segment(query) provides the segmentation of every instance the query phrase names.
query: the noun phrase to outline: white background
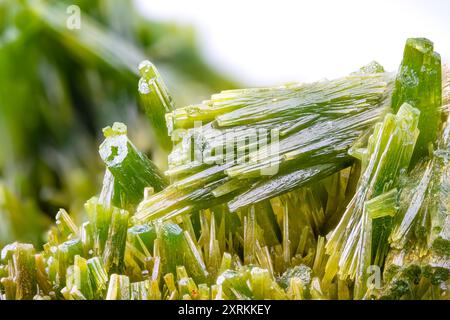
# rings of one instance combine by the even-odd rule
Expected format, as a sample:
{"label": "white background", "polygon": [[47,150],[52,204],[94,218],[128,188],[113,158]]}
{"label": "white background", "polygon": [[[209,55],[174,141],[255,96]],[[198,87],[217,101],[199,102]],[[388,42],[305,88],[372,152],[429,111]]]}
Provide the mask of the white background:
{"label": "white background", "polygon": [[196,28],[199,38],[199,45],[208,62],[221,71],[248,85],[272,85],[292,81],[312,81],[327,77],[332,78],[346,74],[373,60],[378,60],[388,71],[395,71],[400,63],[405,40],[409,37],[427,37],[435,43],[435,48],[446,61],[450,55],[450,1],[442,0],[379,0],[375,1],[349,0],[322,0],[298,1],[280,0],[274,1],[258,0],[229,0],[225,1],[205,0],[137,0],[137,5],[141,12],[152,19],[174,21],[192,25]]}

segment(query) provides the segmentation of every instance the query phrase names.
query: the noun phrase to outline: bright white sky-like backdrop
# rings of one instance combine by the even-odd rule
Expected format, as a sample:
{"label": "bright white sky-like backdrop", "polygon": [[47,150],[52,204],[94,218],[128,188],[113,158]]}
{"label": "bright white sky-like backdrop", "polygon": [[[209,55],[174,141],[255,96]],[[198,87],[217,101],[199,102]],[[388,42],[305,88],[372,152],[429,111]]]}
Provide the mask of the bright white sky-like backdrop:
{"label": "bright white sky-like backdrop", "polygon": [[404,43],[407,37],[429,37],[435,44],[435,48],[447,62],[450,58],[450,1],[446,0],[334,0],[295,1],[291,0],[229,0],[225,1],[205,0],[136,0],[142,13],[156,20],[168,20],[193,25],[197,31],[201,49],[209,63],[215,65],[217,69],[230,75],[246,84],[255,86],[272,85],[293,81],[312,81],[327,77],[332,78],[344,75],[373,60],[377,60],[389,71],[396,70],[401,60]]}

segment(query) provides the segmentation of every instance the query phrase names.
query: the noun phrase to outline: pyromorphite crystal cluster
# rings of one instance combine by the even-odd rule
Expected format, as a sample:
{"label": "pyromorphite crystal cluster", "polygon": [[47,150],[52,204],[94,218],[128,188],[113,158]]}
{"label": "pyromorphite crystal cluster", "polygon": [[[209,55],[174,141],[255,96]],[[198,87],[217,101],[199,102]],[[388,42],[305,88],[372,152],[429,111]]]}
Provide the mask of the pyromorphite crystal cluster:
{"label": "pyromorphite crystal cluster", "polygon": [[307,84],[294,83],[277,87],[223,91],[196,105],[176,109],[154,65],[147,61],[140,65],[139,89],[148,114],[165,115],[169,134],[174,144],[165,175],[128,139],[126,125],[119,123],[104,129],[105,140],[98,149],[106,168],[102,191],[84,205],[89,220],[78,227],[64,209],[60,210],[42,251],[38,253],[30,244],[13,243],[2,249],[0,260],[0,299],[187,299],[450,299],[449,133],[449,71],[443,68],[430,40],[408,39],[398,74],[387,73],[375,61],[344,78]]}

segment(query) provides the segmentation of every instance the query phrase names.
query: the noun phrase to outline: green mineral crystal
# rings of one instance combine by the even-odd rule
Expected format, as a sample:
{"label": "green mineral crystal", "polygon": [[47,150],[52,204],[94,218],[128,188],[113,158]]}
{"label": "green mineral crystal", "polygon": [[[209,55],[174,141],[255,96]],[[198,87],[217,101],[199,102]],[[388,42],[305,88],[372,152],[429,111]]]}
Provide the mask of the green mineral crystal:
{"label": "green mineral crystal", "polygon": [[421,112],[418,128],[420,132],[413,156],[412,164],[415,164],[421,157],[429,155],[429,144],[435,144],[441,124],[441,115],[442,93],[441,76],[442,72],[440,55],[433,51],[433,44],[430,40],[422,38],[411,38],[407,40],[404,51],[403,60],[400,66],[395,82],[395,87],[392,96],[392,107],[395,112],[406,102],[410,104]]}
{"label": "green mineral crystal", "polygon": [[113,127],[107,127],[104,129],[105,141],[101,144],[99,149],[100,155],[106,166],[108,171],[111,173],[114,180],[113,197],[113,205],[120,206],[125,208],[132,207],[138,204],[143,197],[145,187],[151,187],[158,191],[162,190],[167,184],[164,178],[157,167],[143,154],[141,154],[127,137],[127,127],[121,123],[114,123]]}
{"label": "green mineral crystal", "polygon": [[[58,210],[55,227],[50,228],[42,251],[29,244],[15,243],[3,247],[0,258],[0,299],[78,300],[93,299],[121,300],[288,299],[450,299],[449,126],[450,95],[449,70],[441,69],[439,56],[433,52],[433,44],[425,39],[408,39],[398,75],[387,73],[378,63],[371,63],[346,77],[307,84],[291,83],[284,86],[223,91],[198,104],[176,108],[158,70],[147,60],[140,65],[139,91],[155,130],[162,132],[161,119],[165,118],[170,138],[174,143],[165,175],[128,139],[126,126],[120,122],[104,129],[105,140],[100,147],[100,156],[106,166],[101,191],[86,202],[84,208],[88,221],[79,224],[69,209]],[[4,199],[0,198],[0,214],[18,213],[22,207],[6,193]]]}
{"label": "green mineral crystal", "polygon": [[[360,298],[364,295],[365,278],[366,270],[370,265],[382,265],[388,249],[387,238],[390,232],[392,223],[392,217],[395,213],[397,204],[394,198],[394,208],[387,208],[385,212],[373,213],[381,210],[380,205],[396,194],[396,189],[399,185],[401,174],[405,172],[409,165],[419,131],[417,128],[420,112],[406,103],[398,110],[397,115],[387,114],[382,122],[376,124],[373,133],[369,138],[366,151],[361,151],[362,172],[356,193],[346,209],[340,222],[331,235],[327,247],[327,252],[330,256],[325,277],[326,281],[330,281],[337,273],[341,279],[349,278],[356,281],[355,295]],[[383,197],[381,201],[376,198]]]}
{"label": "green mineral crystal", "polygon": [[[271,198],[332,174],[352,164],[347,151],[359,136],[386,112],[392,77],[380,68],[372,68],[370,73],[361,70],[345,78],[308,84],[292,84],[271,88],[224,91],[211,97],[202,108],[186,107],[185,112],[190,121],[177,122],[182,116],[179,108],[167,115],[168,126],[174,140],[181,139],[169,156],[169,170],[165,173],[176,180],[161,193],[148,198],[141,202],[133,219],[138,223],[161,218],[167,219],[180,214],[194,211],[214,204],[227,202],[231,211]],[[201,126],[195,126],[197,120],[207,121]]]}

